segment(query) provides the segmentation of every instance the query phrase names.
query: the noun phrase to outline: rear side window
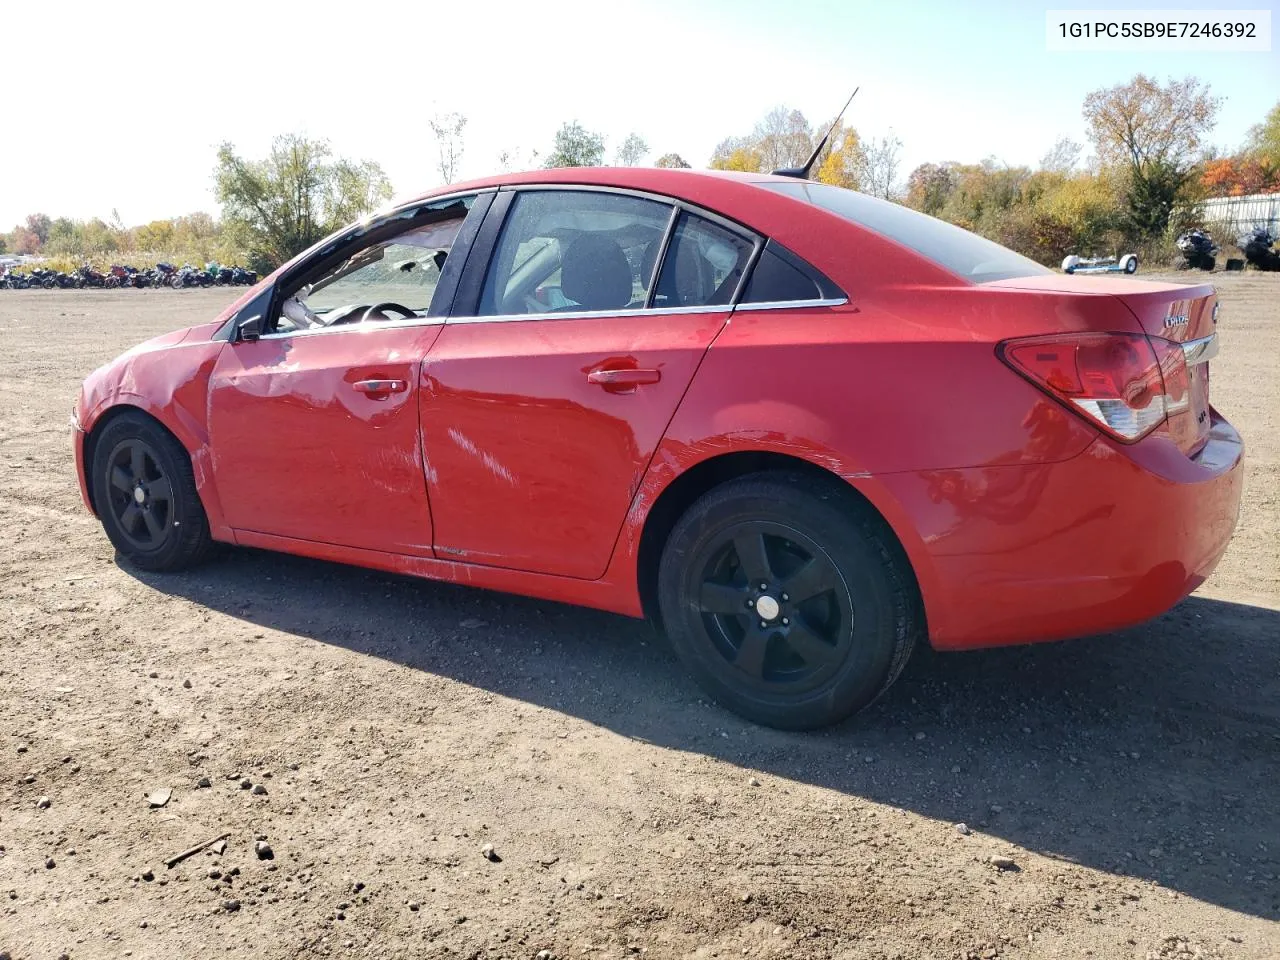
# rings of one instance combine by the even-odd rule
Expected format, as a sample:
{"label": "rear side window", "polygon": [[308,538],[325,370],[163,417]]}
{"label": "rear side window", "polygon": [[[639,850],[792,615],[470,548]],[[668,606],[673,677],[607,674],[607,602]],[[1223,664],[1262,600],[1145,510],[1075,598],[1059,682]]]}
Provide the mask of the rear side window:
{"label": "rear side window", "polygon": [[504,223],[485,281],[478,312],[482,316],[569,312],[620,311],[640,309],[645,305],[654,264],[671,216],[671,206],[639,197],[595,191],[533,190],[518,194]]}
{"label": "rear side window", "polygon": [[822,294],[818,284],[814,279],[778,254],[771,244],[766,246],[754,268],[741,301],[744,304],[821,300]]}
{"label": "rear side window", "polygon": [[702,217],[682,211],[664,259],[653,302],[654,308],[668,308],[728,305],[734,296],[750,258],[753,244],[741,236]]}
{"label": "rear side window", "polygon": [[898,204],[830,185],[807,182],[770,182],[757,184],[763,188],[812,204],[906,246],[954,274],[973,283],[978,283],[1052,273],[1047,268],[1002,246],[963,229]]}

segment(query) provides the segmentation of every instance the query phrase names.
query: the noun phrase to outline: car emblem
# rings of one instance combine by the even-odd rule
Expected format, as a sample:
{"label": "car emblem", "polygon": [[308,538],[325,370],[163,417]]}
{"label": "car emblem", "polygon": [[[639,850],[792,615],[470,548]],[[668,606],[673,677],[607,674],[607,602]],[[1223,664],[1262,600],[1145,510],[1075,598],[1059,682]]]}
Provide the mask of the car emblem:
{"label": "car emblem", "polygon": [[1185,325],[1189,322],[1189,315],[1185,314],[1171,314],[1165,318],[1164,323],[1165,328],[1168,328]]}

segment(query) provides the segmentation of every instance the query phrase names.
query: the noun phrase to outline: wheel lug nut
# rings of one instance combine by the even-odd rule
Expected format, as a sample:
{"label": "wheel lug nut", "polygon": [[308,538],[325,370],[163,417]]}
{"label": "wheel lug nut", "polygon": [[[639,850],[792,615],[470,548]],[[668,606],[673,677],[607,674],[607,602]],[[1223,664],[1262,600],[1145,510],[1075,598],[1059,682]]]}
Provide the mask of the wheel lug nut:
{"label": "wheel lug nut", "polygon": [[760,627],[763,629],[767,627],[767,625],[766,621],[762,620],[759,623]]}
{"label": "wheel lug nut", "polygon": [[744,601],[746,608],[752,608],[754,605],[753,601],[749,598]]}
{"label": "wheel lug nut", "polygon": [[789,625],[789,618],[785,617],[783,617],[781,621],[784,626]]}
{"label": "wheel lug nut", "polygon": [[782,592],[781,596],[781,600],[785,602],[789,600],[789,598],[788,594]]}

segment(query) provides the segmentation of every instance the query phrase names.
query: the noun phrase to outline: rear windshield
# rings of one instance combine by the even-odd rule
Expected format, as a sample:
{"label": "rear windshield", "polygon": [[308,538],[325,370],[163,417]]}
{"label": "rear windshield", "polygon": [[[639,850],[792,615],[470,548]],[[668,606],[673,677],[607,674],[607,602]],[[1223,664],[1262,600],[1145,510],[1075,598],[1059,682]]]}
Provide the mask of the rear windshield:
{"label": "rear windshield", "polygon": [[808,182],[769,182],[757,183],[762,187],[815,205],[906,246],[951,272],[973,283],[978,283],[1052,273],[1047,268],[1002,246],[963,229],[898,204],[830,185]]}

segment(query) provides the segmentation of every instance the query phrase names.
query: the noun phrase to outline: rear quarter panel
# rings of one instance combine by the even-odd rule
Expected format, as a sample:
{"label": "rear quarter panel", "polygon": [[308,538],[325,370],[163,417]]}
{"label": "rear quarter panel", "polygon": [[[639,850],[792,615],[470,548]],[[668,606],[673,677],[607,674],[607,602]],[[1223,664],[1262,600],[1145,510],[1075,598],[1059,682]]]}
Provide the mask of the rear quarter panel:
{"label": "rear quarter panel", "polygon": [[[1126,332],[1134,329],[1134,317],[1114,298],[1000,291],[978,286],[903,285],[883,287],[835,308],[754,311],[740,307],[708,352],[647,473],[619,546],[620,563],[634,565],[645,516],[667,486],[686,470],[716,455],[744,451],[767,451],[804,459],[842,478],[862,494],[894,528],[914,568],[928,611],[943,598],[936,569],[937,556],[982,551],[995,528],[1014,538],[1030,514],[1042,511],[1043,467],[1079,456],[1097,439],[1095,431],[1006,366],[996,357],[996,343],[1008,337],[1055,330],[1096,329],[1100,323]],[[956,482],[978,503],[963,515],[943,509]]]}

